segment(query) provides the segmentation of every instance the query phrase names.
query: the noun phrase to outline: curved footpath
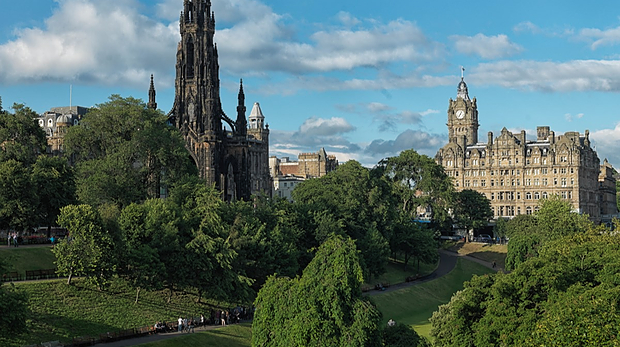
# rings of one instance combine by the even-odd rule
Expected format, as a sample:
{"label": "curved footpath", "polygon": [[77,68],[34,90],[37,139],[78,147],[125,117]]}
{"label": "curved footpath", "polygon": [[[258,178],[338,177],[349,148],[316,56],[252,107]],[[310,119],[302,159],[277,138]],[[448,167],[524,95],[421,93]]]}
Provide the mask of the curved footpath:
{"label": "curved footpath", "polygon": [[391,286],[382,291],[374,290],[365,293],[364,295],[373,296],[401,289],[407,287],[424,283],[444,276],[450,272],[455,268],[458,258],[461,257],[480,264],[495,271],[504,270],[497,267],[494,269],[492,263],[467,255],[462,255],[454,252],[443,250],[439,250],[440,259],[438,267],[429,275],[415,281],[399,283]]}

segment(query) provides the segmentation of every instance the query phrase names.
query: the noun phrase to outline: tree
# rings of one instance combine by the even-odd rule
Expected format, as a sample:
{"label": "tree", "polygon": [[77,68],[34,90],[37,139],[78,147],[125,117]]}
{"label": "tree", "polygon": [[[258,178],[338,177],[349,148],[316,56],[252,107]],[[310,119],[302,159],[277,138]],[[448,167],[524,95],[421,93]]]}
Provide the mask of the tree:
{"label": "tree", "polygon": [[427,227],[422,223],[407,219],[401,221],[396,225],[394,234],[391,240],[391,248],[393,252],[401,254],[404,258],[404,267],[406,269],[411,257],[417,258],[417,268],[419,272],[420,261],[428,263],[438,260],[438,244],[435,238],[435,232]]}
{"label": "tree", "polygon": [[354,241],[335,235],[320,246],[314,258],[304,271],[302,277],[294,279],[270,277],[254,302],[257,307],[253,323],[252,346],[380,346],[379,324],[380,314],[371,303],[361,296],[362,272]]}
{"label": "tree", "polygon": [[493,216],[490,202],[484,194],[470,189],[466,189],[459,192],[455,193],[454,206],[453,212],[456,220],[459,225],[469,230],[481,228],[487,226],[489,221]]}
{"label": "tree", "polygon": [[8,112],[0,112],[0,163],[12,159],[22,163],[26,168],[33,164],[41,153],[45,153],[46,143],[45,133],[35,120],[39,116],[32,110],[22,104],[13,104],[14,115]]}
{"label": "tree", "polygon": [[86,276],[88,280],[100,287],[105,284],[107,280],[116,270],[115,262],[113,258],[114,238],[108,231],[102,228],[103,223],[98,212],[92,207],[88,205],[70,205],[61,208],[58,220],[59,225],[69,231],[69,236],[56,245],[52,250],[57,259],[55,263],[59,274],[67,276],[67,284],[71,284],[72,276]]}
{"label": "tree", "polygon": [[36,221],[32,218],[36,204],[36,200],[35,193],[30,181],[30,171],[23,163],[13,159],[9,159],[4,161],[0,161],[0,228],[5,229],[25,230],[30,227],[34,226]]}
{"label": "tree", "polygon": [[122,207],[134,202],[142,201],[149,197],[159,197],[160,189],[169,187],[186,174],[196,174],[196,168],[191,163],[179,131],[167,124],[167,118],[160,112],[148,109],[142,100],[111,95],[108,102],[98,105],[87,113],[78,126],[71,127],[65,137],[65,146],[68,155],[76,159],[77,194],[80,201],[96,206],[106,202],[112,202]]}
{"label": "tree", "polygon": [[448,211],[450,204],[453,187],[451,180],[445,173],[443,167],[427,156],[418,154],[415,150],[404,150],[396,157],[392,157],[381,160],[376,169],[384,175],[393,184],[393,188],[400,201],[400,209],[412,218],[417,218],[419,207],[425,208],[430,207],[433,219],[440,223],[444,223],[449,220]]}
{"label": "tree", "polygon": [[167,275],[178,271],[181,250],[178,238],[178,214],[176,208],[167,201],[159,199],[150,199],[142,204],[131,204],[123,209],[118,221],[121,232],[126,254],[119,270],[119,274],[130,282],[136,290],[136,304],[139,299],[141,289],[153,290],[163,288],[171,278]]}
{"label": "tree", "polygon": [[37,213],[37,221],[40,226],[47,226],[48,239],[50,236],[50,229],[55,223],[59,214],[60,208],[75,203],[75,183],[73,170],[69,165],[66,159],[58,157],[39,156],[33,166],[31,182],[37,197],[37,204],[35,210]]}
{"label": "tree", "polygon": [[[301,205],[309,215],[310,224],[304,226],[314,237],[314,244],[309,244],[307,248],[317,247],[326,235],[326,230],[340,228],[350,237],[357,241],[362,257],[361,263],[366,277],[383,274],[389,253],[389,244],[386,235],[390,235],[397,216],[397,212],[394,207],[394,200],[389,187],[384,180],[371,174],[371,172],[356,161],[349,161],[327,175],[320,178],[307,180],[297,186],[293,192],[293,198],[296,205]],[[333,226],[325,225],[326,221],[333,222]],[[369,235],[373,231],[380,232]],[[377,257],[383,258],[379,262]]]}

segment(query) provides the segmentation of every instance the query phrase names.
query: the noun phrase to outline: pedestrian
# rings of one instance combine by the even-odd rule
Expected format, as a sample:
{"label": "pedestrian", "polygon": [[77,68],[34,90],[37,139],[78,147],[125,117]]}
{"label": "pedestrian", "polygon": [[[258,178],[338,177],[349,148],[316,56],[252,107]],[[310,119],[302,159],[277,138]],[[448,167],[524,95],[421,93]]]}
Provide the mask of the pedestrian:
{"label": "pedestrian", "polygon": [[493,261],[492,264],[492,268],[496,268],[496,261]]}
{"label": "pedestrian", "polygon": [[222,311],[220,316],[221,318],[221,325],[224,326],[226,325],[226,318],[227,318],[225,313],[226,312]]}
{"label": "pedestrian", "polygon": [[178,332],[182,332],[183,328],[183,319],[184,318],[180,317],[178,319]]}
{"label": "pedestrian", "polygon": [[183,320],[183,327],[184,327],[183,331],[185,332],[189,332],[189,330],[188,319],[186,318],[184,319]]}
{"label": "pedestrian", "polygon": [[204,326],[205,324],[205,318],[202,313],[200,316],[200,326]]}

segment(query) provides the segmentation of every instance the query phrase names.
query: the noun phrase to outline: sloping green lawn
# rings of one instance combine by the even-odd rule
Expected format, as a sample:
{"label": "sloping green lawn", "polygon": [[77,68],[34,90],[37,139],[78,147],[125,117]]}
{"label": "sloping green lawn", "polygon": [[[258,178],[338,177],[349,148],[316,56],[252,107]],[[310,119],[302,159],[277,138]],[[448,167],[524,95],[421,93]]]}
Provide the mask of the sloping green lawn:
{"label": "sloping green lawn", "polygon": [[54,263],[56,259],[52,251],[52,247],[51,246],[33,247],[35,246],[28,247],[6,248],[8,247],[0,248],[0,258],[8,267],[7,269],[9,272],[13,271],[17,271],[21,276],[25,276],[25,271],[51,269],[56,267]]}
{"label": "sloping green lawn", "polygon": [[474,262],[465,259],[459,258],[455,268],[447,275],[432,281],[390,292],[386,292],[372,297],[373,302],[377,305],[378,309],[382,312],[384,324],[390,319],[394,320],[398,323],[410,325],[414,327],[419,334],[429,337],[430,329],[429,319],[434,311],[436,311],[440,305],[448,303],[454,293],[463,288],[463,283],[471,279],[473,275],[480,275],[492,273],[492,270]]}
{"label": "sloping green lawn", "polygon": [[175,321],[179,316],[186,317],[191,316],[198,317],[202,312],[207,318],[215,304],[225,308],[235,306],[227,303],[204,302],[196,303],[196,296],[188,293],[175,293],[168,304],[168,291],[142,292],[138,304],[134,304],[135,292],[120,280],[115,280],[109,288],[99,291],[84,283],[82,279],[76,279],[71,286],[66,285],[66,280],[55,280],[36,282],[15,282],[16,287],[26,292],[29,297],[28,305],[32,313],[27,321],[29,333],[7,339],[0,338],[0,346],[21,346],[55,340],[70,342],[72,338],[86,336],[98,337],[100,333],[112,332],[137,327],[151,325],[158,321]]}

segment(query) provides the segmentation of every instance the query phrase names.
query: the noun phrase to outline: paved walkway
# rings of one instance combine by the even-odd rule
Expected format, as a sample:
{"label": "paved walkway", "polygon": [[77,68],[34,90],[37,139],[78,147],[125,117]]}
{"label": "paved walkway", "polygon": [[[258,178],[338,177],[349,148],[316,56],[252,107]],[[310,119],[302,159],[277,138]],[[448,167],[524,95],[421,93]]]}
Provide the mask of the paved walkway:
{"label": "paved walkway", "polygon": [[490,269],[497,271],[502,270],[496,267],[494,268],[492,263],[467,255],[457,254],[459,253],[443,250],[439,250],[440,261],[437,268],[434,272],[427,276],[415,281],[399,283],[391,286],[382,291],[374,290],[365,293],[365,295],[372,296],[379,295],[388,292],[398,290],[403,288],[428,282],[446,275],[454,269],[459,257],[478,263]]}

